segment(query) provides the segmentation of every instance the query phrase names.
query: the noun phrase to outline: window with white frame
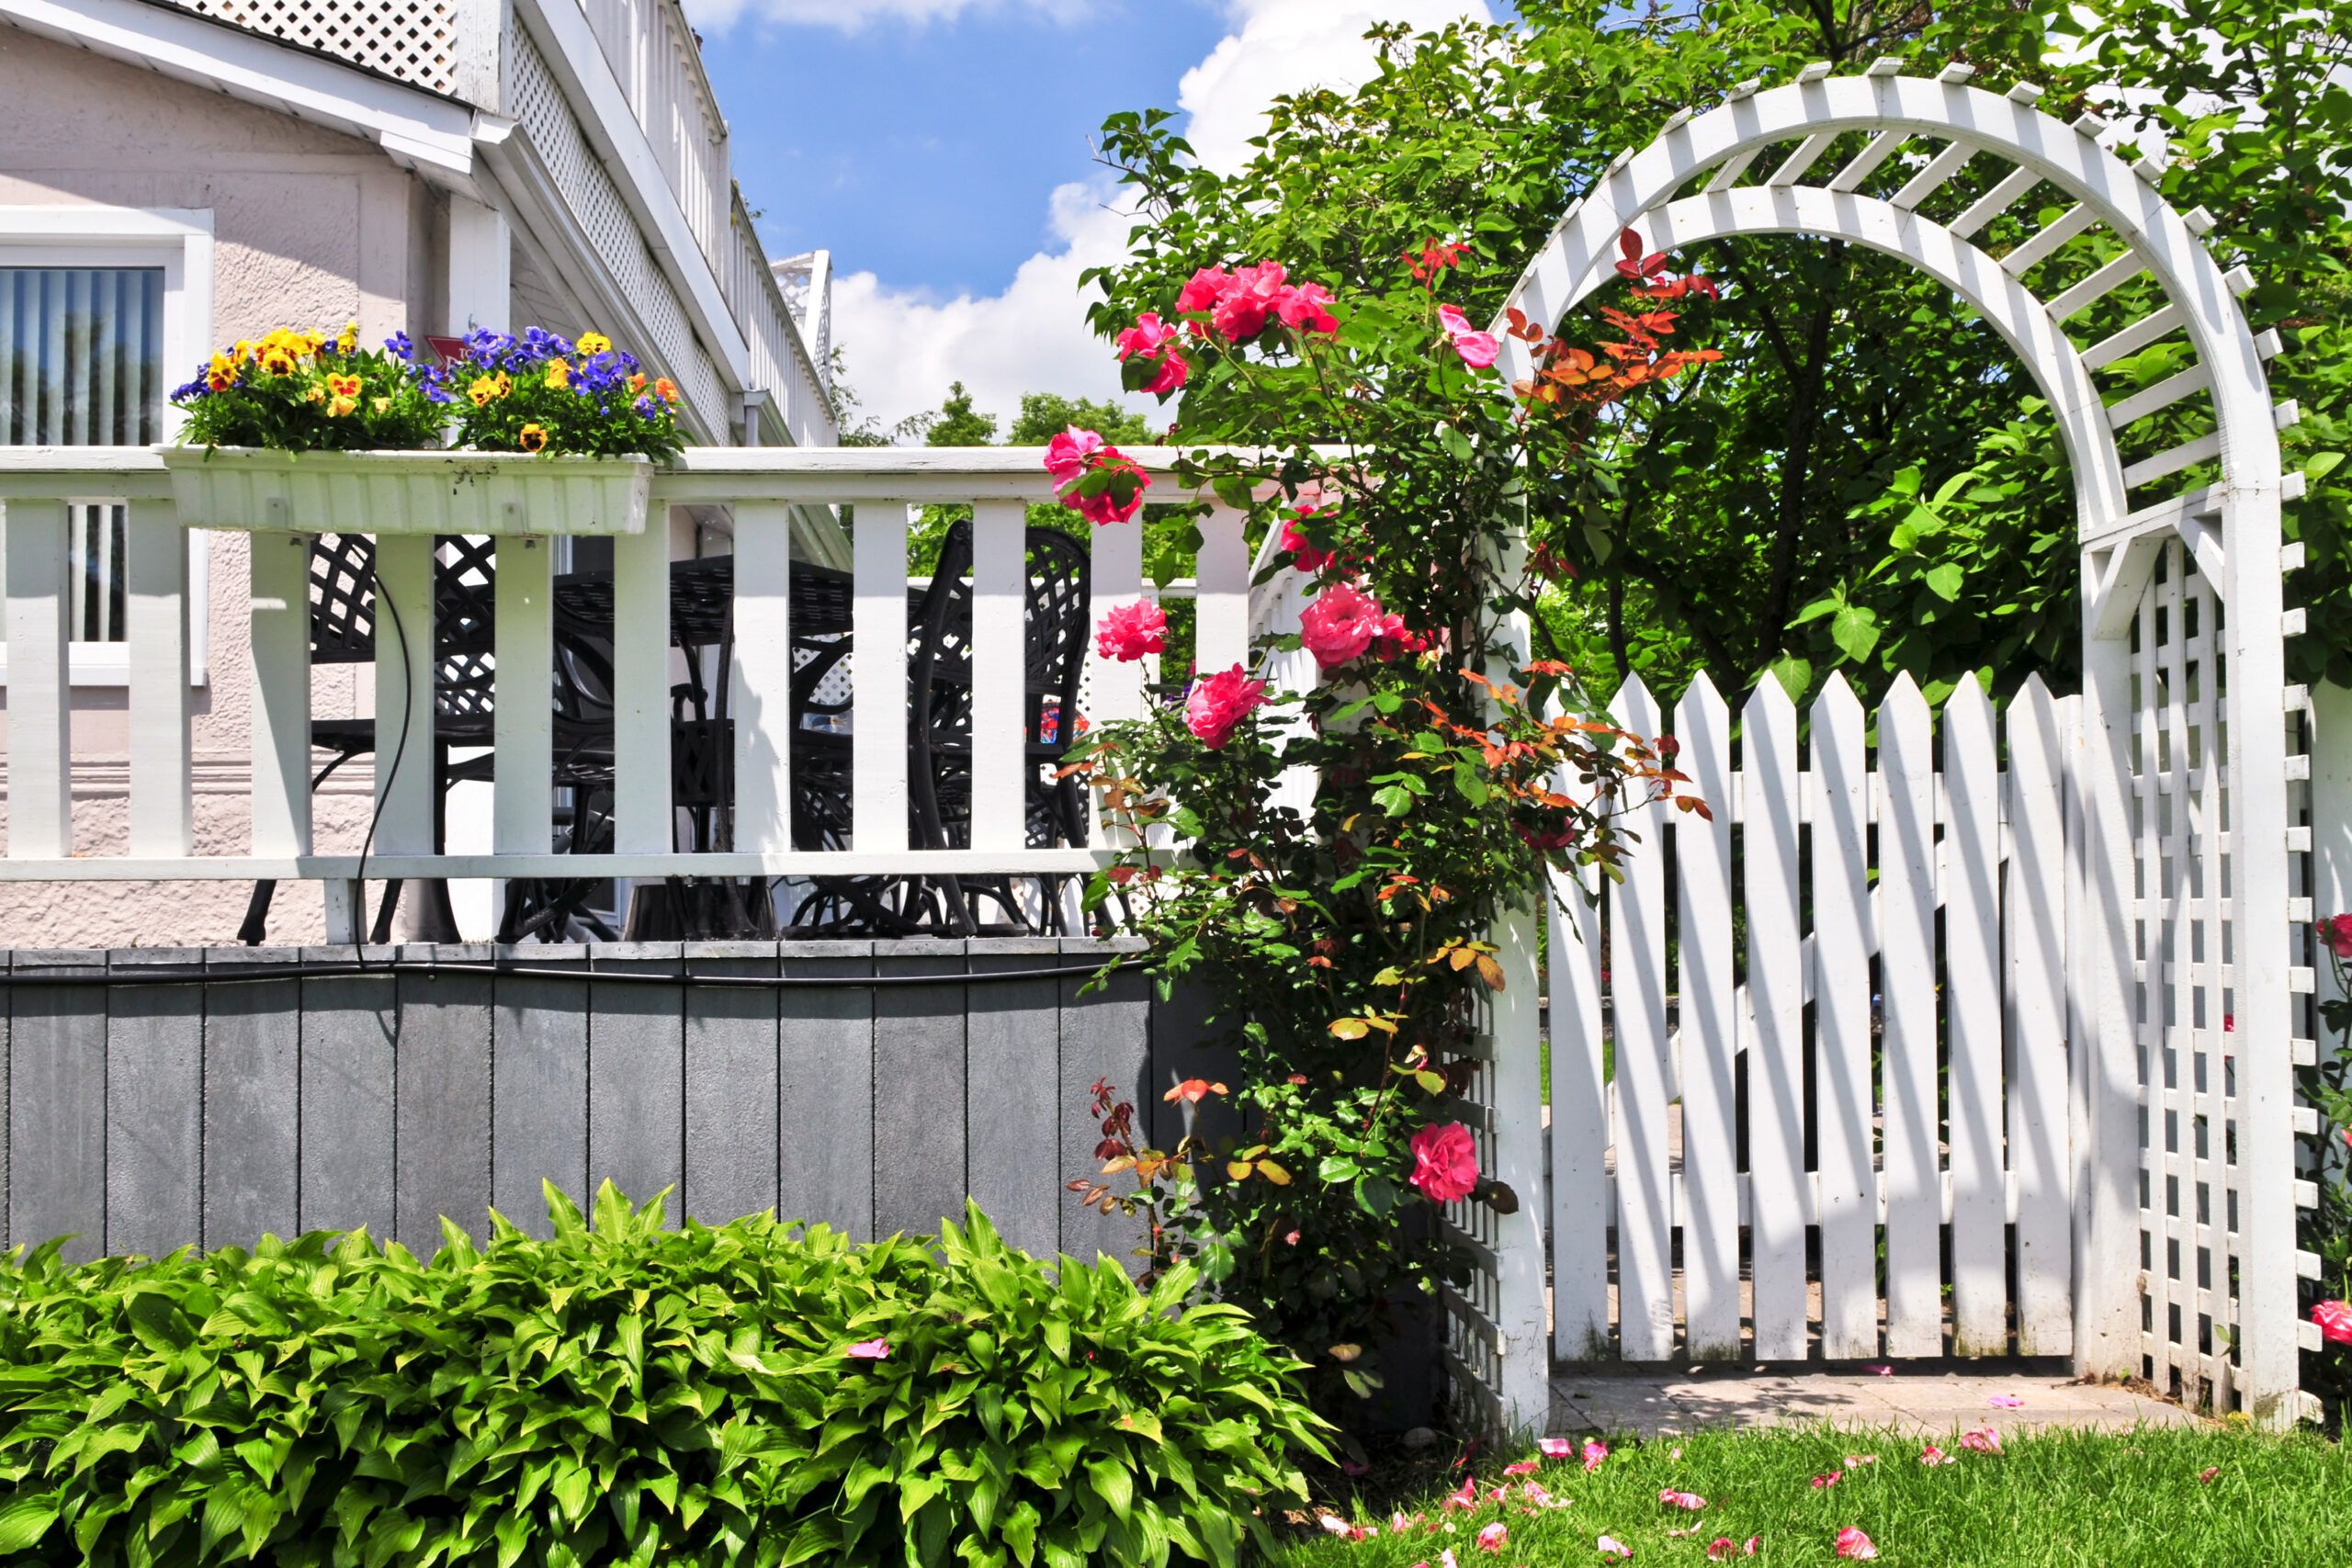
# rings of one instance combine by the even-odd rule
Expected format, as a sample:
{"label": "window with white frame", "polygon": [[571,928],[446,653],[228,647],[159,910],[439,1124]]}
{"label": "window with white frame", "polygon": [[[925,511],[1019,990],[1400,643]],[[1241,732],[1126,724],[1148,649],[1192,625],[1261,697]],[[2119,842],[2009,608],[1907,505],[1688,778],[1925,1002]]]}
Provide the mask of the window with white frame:
{"label": "window with white frame", "polygon": [[[169,388],[209,352],[212,239],[209,213],[106,209],[0,207],[0,446],[153,445],[175,434],[180,416],[168,405]],[[125,547],[126,507],[94,499],[72,507],[69,551],[71,676],[76,685],[127,682]],[[190,536],[191,680],[203,680],[204,558],[200,537]],[[5,670],[5,621],[0,621],[0,670]],[[0,582],[0,615],[5,615],[5,582]]]}

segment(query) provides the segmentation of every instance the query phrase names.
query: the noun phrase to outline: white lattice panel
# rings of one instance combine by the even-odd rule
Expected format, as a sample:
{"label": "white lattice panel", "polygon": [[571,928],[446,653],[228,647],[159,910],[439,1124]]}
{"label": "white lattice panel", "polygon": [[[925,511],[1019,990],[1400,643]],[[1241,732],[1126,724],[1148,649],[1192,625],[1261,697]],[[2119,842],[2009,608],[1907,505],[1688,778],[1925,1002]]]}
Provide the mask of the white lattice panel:
{"label": "white lattice panel", "polygon": [[506,95],[510,109],[537,149],[597,255],[646,322],[650,341],[637,347],[677,381],[688,402],[712,432],[726,433],[733,424],[714,364],[696,338],[681,300],[654,261],[616,186],[589,144],[543,57],[526,35],[518,30],[508,35]]}
{"label": "white lattice panel", "polygon": [[2130,755],[2135,879],[2136,1012],[2142,1067],[2141,1206],[2144,1373],[2160,1386],[2200,1405],[2224,1410],[2235,1407],[2242,1179],[2232,974],[2230,798],[2224,769],[2216,764],[2224,748],[2221,606],[2212,587],[2176,540],[2165,545],[2134,627],[2134,717]]}
{"label": "white lattice panel", "polygon": [[441,94],[454,91],[456,0],[339,0],[330,5],[300,0],[175,0],[185,8],[251,30],[318,51]]}

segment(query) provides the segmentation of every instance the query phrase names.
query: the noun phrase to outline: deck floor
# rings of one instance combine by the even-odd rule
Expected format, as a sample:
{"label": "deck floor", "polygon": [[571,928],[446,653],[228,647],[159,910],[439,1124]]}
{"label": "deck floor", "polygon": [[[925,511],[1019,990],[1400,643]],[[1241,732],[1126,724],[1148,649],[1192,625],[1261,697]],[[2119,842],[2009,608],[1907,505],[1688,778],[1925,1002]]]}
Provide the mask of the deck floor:
{"label": "deck floor", "polygon": [[[2036,1374],[2015,1370],[1899,1370],[1889,1375],[1805,1371],[1784,1373],[1768,1368],[1562,1371],[1553,1380],[1552,1428],[1557,1434],[1600,1432],[1650,1438],[1680,1435],[1702,1428],[1767,1428],[1823,1423],[1848,1429],[1893,1430],[1924,1438],[1948,1438],[1960,1430],[1992,1426],[2007,1436],[2056,1428],[2127,1431],[2142,1426],[2192,1426],[2199,1418],[2181,1407],[2122,1385],[2077,1383],[2063,1371]],[[2016,1407],[1995,1405],[1996,1396],[2021,1399]]]}

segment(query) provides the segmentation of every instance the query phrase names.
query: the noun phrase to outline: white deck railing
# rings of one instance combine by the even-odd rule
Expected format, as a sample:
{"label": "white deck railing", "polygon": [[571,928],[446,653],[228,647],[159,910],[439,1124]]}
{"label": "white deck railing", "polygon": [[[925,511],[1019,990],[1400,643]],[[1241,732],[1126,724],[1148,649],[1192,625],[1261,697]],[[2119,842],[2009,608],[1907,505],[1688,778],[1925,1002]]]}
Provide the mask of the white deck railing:
{"label": "white deck railing", "polygon": [[[434,852],[430,625],[435,562],[430,536],[385,535],[377,541],[378,592],[406,625],[413,680],[380,613],[375,669],[379,810],[366,873],[371,878],[763,876],[1086,872],[1106,858],[1102,849],[1027,847],[1023,725],[1025,504],[1053,498],[1039,450],[703,448],[655,474],[648,528],[614,540],[614,852],[560,854],[550,841],[552,550],[523,535],[501,550],[496,577],[494,847],[490,854]],[[213,692],[214,713],[251,709],[251,839],[242,853],[198,852],[192,829],[186,540],[156,450],[90,447],[0,450],[7,603],[7,843],[0,880],[310,879],[329,885],[331,920],[361,868],[357,854],[315,850],[311,816],[310,534],[254,533],[250,587],[251,666],[215,661],[213,682],[249,682],[250,694]],[[912,850],[908,834],[908,532],[910,507],[948,502],[974,506],[972,848]],[[669,508],[687,506],[732,509],[735,612],[727,710],[734,716],[734,849],[706,854],[673,851]],[[129,502],[130,833],[123,854],[75,853],[68,673],[68,505],[99,496]],[[852,844],[842,851],[797,852],[790,836],[790,570],[796,554],[854,572]],[[1211,670],[1250,659],[1252,570],[1239,513],[1219,506],[1207,519],[1193,579],[1199,665]],[[1145,595],[1138,523],[1091,530],[1091,615]],[[1089,641],[1085,715],[1099,723],[1142,713],[1151,670],[1096,659]],[[1153,500],[1173,499],[1168,454],[1136,455],[1161,479]],[[367,533],[366,517],[318,517],[321,532]],[[404,765],[389,770],[404,705],[409,710]],[[854,504],[854,527],[843,531],[825,508]]]}

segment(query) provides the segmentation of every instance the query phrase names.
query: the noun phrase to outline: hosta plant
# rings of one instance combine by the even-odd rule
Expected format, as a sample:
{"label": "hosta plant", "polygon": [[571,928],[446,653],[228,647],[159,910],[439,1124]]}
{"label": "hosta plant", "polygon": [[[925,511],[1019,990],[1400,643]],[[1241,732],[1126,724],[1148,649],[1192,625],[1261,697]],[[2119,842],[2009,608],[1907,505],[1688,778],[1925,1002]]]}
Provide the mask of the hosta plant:
{"label": "hosta plant", "polygon": [[1114,1263],[1047,1267],[1005,1246],[978,1209],[939,1236],[866,1245],[763,1217],[666,1229],[660,1200],[638,1210],[607,1184],[587,1218],[549,1190],[550,1238],[534,1239],[496,1216],[481,1248],[455,1227],[429,1262],[357,1234],[265,1241],[253,1249],[61,1266],[52,1245],[0,1266],[0,1560],[12,1563],[366,1565],[820,1564],[1231,1564],[1283,1503],[1305,1500],[1293,1457],[1322,1453],[1317,1421],[1295,1397],[1295,1363],[1224,1306],[1182,1307],[1193,1280],[1182,1269],[1140,1291]]}

